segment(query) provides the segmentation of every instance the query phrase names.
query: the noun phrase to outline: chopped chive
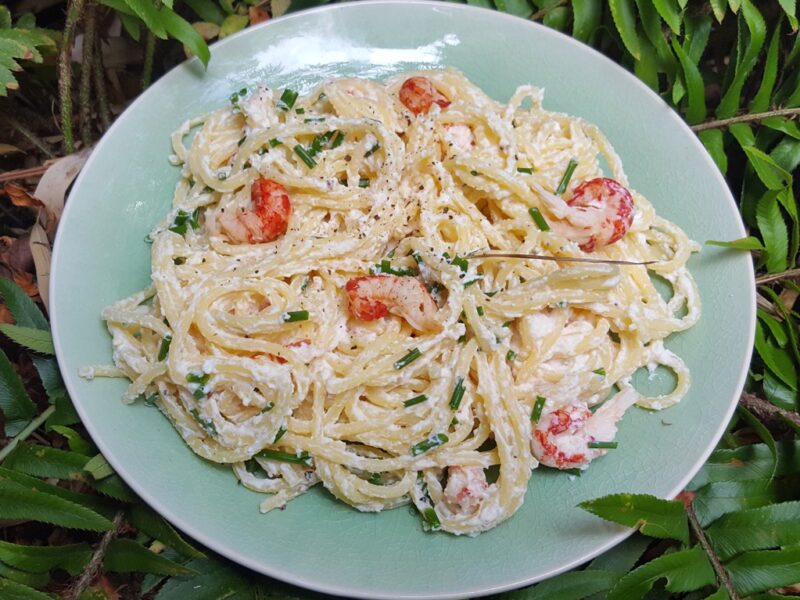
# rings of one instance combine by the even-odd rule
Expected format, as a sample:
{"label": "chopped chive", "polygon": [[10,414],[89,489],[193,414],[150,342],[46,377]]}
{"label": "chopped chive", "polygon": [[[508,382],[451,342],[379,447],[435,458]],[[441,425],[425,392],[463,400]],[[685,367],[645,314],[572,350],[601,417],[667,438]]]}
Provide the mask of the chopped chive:
{"label": "chopped chive", "polygon": [[304,123],[316,123],[325,121],[325,117],[313,117],[311,118],[306,118],[304,119]]}
{"label": "chopped chive", "polygon": [[456,378],[456,383],[453,391],[451,397],[449,405],[452,410],[457,410],[462,400],[465,390],[464,379],[461,375]]}
{"label": "chopped chive", "polygon": [[457,340],[457,343],[462,344],[466,342],[466,334],[462,334]]}
{"label": "chopped chive", "polygon": [[168,334],[162,339],[159,350],[158,355],[158,360],[163,361],[167,357],[170,345],[172,340],[172,336]]}
{"label": "chopped chive", "polygon": [[305,292],[307,288],[309,282],[309,278],[306,274],[304,277],[300,288],[301,292]]}
{"label": "chopped chive", "polygon": [[612,441],[591,441],[593,442],[588,442],[587,447],[593,449],[616,449],[618,446],[618,442]]}
{"label": "chopped chive", "polygon": [[510,327],[510,326],[512,323],[512,321],[507,321],[502,324],[502,327]]}
{"label": "chopped chive", "polygon": [[483,306],[478,306],[476,309],[478,316],[484,316],[485,312]]}
{"label": "chopped chive", "polygon": [[467,272],[468,268],[468,259],[464,258],[457,255],[450,261],[452,265],[457,266],[461,269],[462,272]]}
{"label": "chopped chive", "polygon": [[604,377],[606,376],[606,372],[604,368],[602,367],[592,371],[593,373]]}
{"label": "chopped chive", "polygon": [[151,407],[155,405],[156,400],[161,396],[157,392],[149,396],[144,396],[144,404]]}
{"label": "chopped chive", "polygon": [[537,226],[541,231],[549,231],[551,228],[538,208],[534,207],[530,207],[528,211],[533,220]]}
{"label": "chopped chive", "polygon": [[285,111],[287,111],[293,107],[298,97],[298,92],[293,90],[289,88],[285,88],[279,100],[278,105],[279,108]]}
{"label": "chopped chive", "polygon": [[331,146],[331,148],[337,148],[343,142],[345,135],[345,134],[338,130],[336,135],[333,139]]}
{"label": "chopped chive", "polygon": [[202,193],[211,193],[214,191],[211,187],[207,186],[204,186]]}
{"label": "chopped chive", "polygon": [[227,173],[223,171],[219,171],[217,174],[217,178],[219,181],[223,181],[227,179]]}
{"label": "chopped chive", "polygon": [[411,254],[412,257],[417,264],[422,264],[423,262],[422,258],[419,253],[415,252],[417,251],[412,251]]}
{"label": "chopped chive", "polygon": [[299,108],[295,109],[296,114],[305,114],[305,109],[301,107],[297,107]]}
{"label": "chopped chive", "polygon": [[280,139],[276,138],[273,138],[269,140],[270,147],[274,147],[273,148],[283,144],[283,143]]}
{"label": "chopped chive", "polygon": [[367,481],[371,484],[376,485],[382,485],[383,481],[381,473],[372,473]]}
{"label": "chopped chive", "polygon": [[387,259],[383,259],[380,264],[371,269],[375,273],[389,274],[399,276],[415,276],[419,274],[417,270],[408,268],[401,268],[397,269],[392,267],[390,261]]}
{"label": "chopped chive", "polygon": [[363,188],[367,188],[370,184],[370,180],[367,178],[360,178],[358,183],[358,187]]}
{"label": "chopped chive", "polygon": [[499,291],[500,290],[496,290],[492,291],[484,292],[485,295],[490,298],[496,295]]}
{"label": "chopped chive", "polygon": [[445,287],[439,282],[434,282],[427,284],[426,288],[431,294],[435,294],[440,292]]}
{"label": "chopped chive", "polygon": [[471,170],[469,175],[476,176],[478,175],[478,171],[474,170]]}
{"label": "chopped chive", "polygon": [[306,310],[301,310],[297,311],[288,311],[282,314],[282,318],[283,322],[295,322],[304,321],[309,319],[309,312]]}
{"label": "chopped chive", "polygon": [[514,361],[517,355],[515,351],[509,349],[506,355],[506,360],[510,362],[510,361]]}
{"label": "chopped chive", "polygon": [[310,147],[308,151],[309,156],[314,156],[319,153],[322,149],[323,141],[322,136],[315,136]]}
{"label": "chopped chive", "polygon": [[376,142],[365,154],[364,157],[366,158],[370,156],[375,153],[379,148],[380,150],[380,144]]}
{"label": "chopped chive", "polygon": [[283,426],[281,426],[276,434],[276,435],[273,441],[273,444],[276,444],[283,436],[287,431]]}
{"label": "chopped chive", "polygon": [[455,415],[451,420],[450,425],[452,427],[456,427],[459,423],[458,419]]}
{"label": "chopped chive", "polygon": [[270,401],[265,406],[261,411],[261,415],[270,411],[274,408],[274,403]]}
{"label": "chopped chive", "polygon": [[530,418],[532,422],[537,423],[541,416],[542,412],[546,399],[541,396],[537,396]]}
{"label": "chopped chive", "polygon": [[206,373],[199,373],[201,374],[193,373],[189,373],[186,378],[188,383],[193,383],[201,385],[205,385],[210,379],[210,374]]}
{"label": "chopped chive", "polygon": [[425,523],[429,525],[432,531],[437,531],[441,529],[441,523],[436,512],[433,507],[429,507],[424,509],[421,513],[423,519]]}
{"label": "chopped chive", "polygon": [[578,468],[575,468],[571,469],[565,469],[561,471],[568,474],[579,477],[582,475],[582,470]]}
{"label": "chopped chive", "polygon": [[403,403],[405,407],[410,407],[420,403],[425,402],[429,398],[424,394],[422,394],[407,400]]}
{"label": "chopped chive", "polygon": [[243,136],[237,143],[237,146],[242,146],[245,141],[247,136]]}
{"label": "chopped chive", "polygon": [[327,96],[323,91],[318,97],[316,101],[317,102],[322,102],[327,101],[328,97]]}
{"label": "chopped chive", "polygon": [[186,257],[174,257],[173,260],[173,264],[177,266],[183,265],[186,261]]}
{"label": "chopped chive", "polygon": [[447,442],[449,439],[447,435],[443,433],[439,433],[431,436],[425,440],[412,446],[410,452],[412,456],[417,456],[441,445]]}
{"label": "chopped chive", "polygon": [[317,163],[309,153],[299,144],[294,146],[294,151],[302,160],[308,167],[313,169]]}
{"label": "chopped chive", "polygon": [[533,169],[529,167],[518,167],[516,172],[527,174],[531,174],[533,173]]}
{"label": "chopped chive", "polygon": [[570,180],[578,164],[574,158],[569,160],[569,162],[561,181],[554,193],[557,195],[563,194],[566,190]]}
{"label": "chopped chive", "polygon": [[313,466],[313,460],[306,450],[298,454],[265,449],[257,453],[255,456],[261,458],[296,464],[301,464],[307,466]]}
{"label": "chopped chive", "polygon": [[404,368],[413,362],[421,356],[421,352],[418,348],[414,348],[407,354],[399,360],[395,361],[394,366],[395,370],[399,370]]}
{"label": "chopped chive", "polygon": [[204,429],[209,433],[215,435],[217,434],[217,431],[213,421],[206,419],[202,418],[199,413],[197,409],[192,409],[189,411],[192,416],[201,426]]}

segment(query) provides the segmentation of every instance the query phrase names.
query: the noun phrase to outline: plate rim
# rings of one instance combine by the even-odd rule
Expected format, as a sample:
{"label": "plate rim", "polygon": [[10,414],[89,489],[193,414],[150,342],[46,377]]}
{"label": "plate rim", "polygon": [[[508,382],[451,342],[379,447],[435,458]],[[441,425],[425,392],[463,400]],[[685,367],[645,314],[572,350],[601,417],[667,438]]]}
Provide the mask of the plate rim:
{"label": "plate rim", "polygon": [[[716,182],[724,191],[729,207],[739,218],[736,224],[742,237],[746,235],[741,214],[726,180],[698,137],[680,115],[655,92],[632,73],[594,48],[570,36],[533,21],[507,13],[477,6],[430,0],[360,0],[333,4],[302,10],[247,28],[211,45],[212,59],[214,50],[241,36],[251,35],[254,30],[270,27],[276,22],[304,18],[308,15],[329,12],[359,10],[361,6],[413,6],[448,11],[491,14],[494,18],[519,24],[523,22],[539,35],[552,36],[599,56],[622,76],[669,109],[667,118],[686,133],[694,146],[699,149]],[[98,449],[128,486],[148,505],[184,533],[220,555],[255,572],[304,589],[338,596],[368,599],[407,599],[433,598],[439,600],[463,598],[463,593],[407,594],[390,594],[349,589],[341,584],[323,584],[284,572],[237,552],[235,548],[206,535],[203,531],[186,522],[180,513],[162,505],[158,498],[151,496],[135,478],[126,474],[123,461],[106,452],[106,443],[86,417],[89,412],[77,402],[72,403]],[[746,261],[747,278],[754,283],[748,289],[747,299],[751,308],[747,332],[748,347],[736,386],[737,393],[730,401],[720,427],[708,438],[711,442],[679,482],[665,497],[673,498],[680,493],[703,466],[721,438],[738,404],[738,398],[743,391],[753,351],[756,319],[755,273],[752,261]],[[485,586],[471,592],[471,596],[484,596],[526,587],[568,571],[589,561],[617,545],[634,533],[633,529],[624,528],[606,543],[543,574]],[[95,146],[73,184],[60,218],[62,223],[75,204],[71,199],[115,128],[119,126],[126,113],[146,97],[168,84],[168,76],[175,71],[200,64],[199,58],[193,56],[175,66],[132,101],[118,117]],[[61,256],[62,229],[58,227],[53,246],[49,286],[50,324],[59,372],[68,373],[62,358],[63,354],[56,307],[59,303],[55,275]],[[70,398],[77,397],[70,376],[61,375]]]}

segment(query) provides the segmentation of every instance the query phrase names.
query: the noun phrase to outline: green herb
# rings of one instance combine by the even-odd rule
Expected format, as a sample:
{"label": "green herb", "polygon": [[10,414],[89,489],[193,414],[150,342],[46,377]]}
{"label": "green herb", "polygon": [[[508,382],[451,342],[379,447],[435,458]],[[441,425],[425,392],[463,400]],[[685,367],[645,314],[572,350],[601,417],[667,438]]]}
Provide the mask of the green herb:
{"label": "green herb", "polygon": [[462,344],[466,342],[466,334],[462,334],[457,340],[457,343]]}
{"label": "green herb", "polygon": [[306,310],[301,310],[297,311],[288,311],[282,314],[282,318],[283,322],[295,322],[304,321],[309,319],[309,312]]}
{"label": "green herb", "polygon": [[541,231],[549,231],[550,227],[542,214],[537,207],[530,207],[528,211],[533,220],[537,226]]}
{"label": "green herb", "polygon": [[483,306],[478,306],[476,309],[478,316],[484,316],[485,312]]}
{"label": "green herb", "polygon": [[246,140],[246,137],[248,136],[244,136],[237,142],[237,146],[241,147]]}
{"label": "green herb", "polygon": [[446,443],[449,439],[447,435],[443,433],[438,433],[411,447],[411,451],[410,452],[412,456],[417,456],[430,450]]}
{"label": "green herb", "polygon": [[378,274],[376,273],[389,274],[399,276],[415,276],[419,274],[417,270],[408,268],[402,268],[396,269],[392,267],[390,261],[387,259],[383,259],[379,265],[376,265],[371,269],[373,273]]}
{"label": "green herb", "polygon": [[344,139],[345,135],[345,134],[340,131],[339,130],[336,134],[331,145],[331,148],[336,148],[341,145]]}
{"label": "green herb", "polygon": [[436,294],[443,290],[444,286],[439,282],[434,282],[427,284],[426,289],[432,294]]}
{"label": "green herb", "polygon": [[533,168],[527,167],[518,167],[516,172],[527,174],[532,174],[533,172]]}
{"label": "green herb", "polygon": [[202,418],[199,413],[197,409],[190,409],[190,413],[195,420],[200,424],[202,428],[212,435],[216,435],[217,431],[213,421],[206,419]]}
{"label": "green herb", "polygon": [[471,170],[470,173],[470,175],[475,176],[479,175],[477,174],[479,173],[475,170]]}
{"label": "green herb", "polygon": [[297,454],[272,450],[264,449],[259,452],[254,456],[277,461],[309,466],[313,466],[313,460],[307,451],[302,451],[299,455]]}
{"label": "green herb", "polygon": [[382,485],[383,481],[381,473],[372,473],[367,481],[371,484],[376,485]]}
{"label": "green herb", "polygon": [[173,264],[177,266],[183,265],[186,261],[186,257],[174,257],[173,260]]}
{"label": "green herb", "polygon": [[170,345],[172,340],[172,336],[168,334],[162,339],[158,353],[158,361],[164,361],[168,354]]}
{"label": "green herb", "polygon": [[193,392],[194,399],[200,400],[205,394],[205,386],[210,378],[210,374],[206,373],[197,374],[193,373],[187,374],[187,382],[197,384],[198,386]]}
{"label": "green herb", "polygon": [[413,348],[410,352],[400,359],[394,363],[394,368],[397,370],[403,369],[421,356],[421,351],[417,348]]}
{"label": "green herb", "polygon": [[405,407],[410,407],[428,400],[428,397],[424,394],[421,394],[403,402]]}
{"label": "green herb", "polygon": [[298,143],[294,148],[294,152],[299,156],[308,167],[313,169],[317,163],[309,153]]}
{"label": "green herb", "polygon": [[460,268],[462,272],[466,273],[468,269],[468,259],[464,258],[457,255],[450,261],[451,264]]}
{"label": "green herb", "polygon": [[456,427],[459,423],[459,421],[457,417],[455,416],[451,419],[450,426],[452,427]]}
{"label": "green herb", "polygon": [[202,193],[213,193],[214,190],[210,187],[208,186],[204,186]]}
{"label": "green herb", "polygon": [[265,406],[261,411],[261,415],[270,411],[274,408],[274,403],[270,401]]}
{"label": "green herb", "polygon": [[276,435],[273,441],[273,444],[277,444],[277,443],[283,436],[287,431],[283,426],[281,426],[276,434]]}
{"label": "green herb", "polygon": [[507,321],[502,324],[502,327],[510,327],[510,325],[514,322],[512,321]]}
{"label": "green herb", "polygon": [[194,230],[199,229],[199,207],[190,214],[183,210],[179,210],[174,220],[173,225],[168,229],[180,235],[185,235],[189,226]]}
{"label": "green herb", "polygon": [[155,403],[160,396],[157,392],[149,396],[142,395],[143,397],[144,404],[151,407],[155,405]]}
{"label": "green herb", "polygon": [[305,114],[305,109],[301,107],[299,107],[295,110],[296,114]]}
{"label": "green herb", "polygon": [[371,156],[373,154],[379,149],[380,149],[380,144],[376,142],[365,154],[364,157],[367,158]]}
{"label": "green herb", "polygon": [[316,101],[317,102],[323,102],[328,100],[328,98],[327,96],[323,91],[318,97]]}
{"label": "green herb", "polygon": [[424,509],[421,513],[423,519],[425,523],[429,525],[432,531],[437,531],[441,529],[441,524],[437,514],[432,506]]}
{"label": "green herb", "polygon": [[493,297],[500,291],[498,290],[494,290],[496,291],[492,291],[484,292],[484,294],[488,297]]}
{"label": "green herb", "polygon": [[422,264],[423,262],[421,255],[417,252],[413,250],[410,254],[414,260],[417,264]]}
{"label": "green herb", "polygon": [[273,138],[269,140],[269,145],[273,148],[283,144],[283,143],[280,139],[276,138]]}
{"label": "green herb", "polygon": [[574,158],[569,160],[569,162],[561,181],[554,193],[557,195],[563,194],[566,190],[570,180],[578,164]]}
{"label": "green herb", "polygon": [[536,400],[534,404],[530,418],[532,422],[537,423],[541,416],[542,412],[546,399],[541,396],[537,396]]}
{"label": "green herb", "polygon": [[582,474],[582,470],[578,468],[574,468],[572,469],[566,469],[562,470],[562,472],[570,475],[580,477]]}
{"label": "green herb", "polygon": [[358,183],[358,187],[363,188],[367,188],[370,184],[370,180],[367,178],[360,178]]}
{"label": "green herb", "polygon": [[506,360],[509,361],[513,361],[515,360],[517,355],[516,352],[511,349],[509,349],[506,355]]}
{"label": "green herb", "polygon": [[307,288],[309,282],[309,278],[306,274],[303,279],[300,289],[301,292],[305,292]]}
{"label": "green herb", "polygon": [[280,98],[278,103],[278,107],[282,110],[287,111],[291,109],[294,105],[298,97],[298,92],[293,90],[287,87],[283,92]]}
{"label": "green herb", "polygon": [[464,379],[461,375],[456,378],[456,383],[453,391],[451,397],[449,405],[452,410],[457,410],[462,400],[465,390]]}
{"label": "green herb", "polygon": [[606,372],[604,368],[601,367],[592,371],[593,373],[604,377],[606,376]]}
{"label": "green herb", "polygon": [[612,441],[594,441],[592,442],[588,442],[587,447],[593,449],[616,449],[618,446],[618,442]]}
{"label": "green herb", "polygon": [[223,171],[219,171],[217,174],[217,178],[219,181],[223,181],[227,179],[228,174],[227,173]]}
{"label": "green herb", "polygon": [[325,117],[312,117],[310,118],[306,118],[304,119],[304,123],[316,123],[325,121]]}

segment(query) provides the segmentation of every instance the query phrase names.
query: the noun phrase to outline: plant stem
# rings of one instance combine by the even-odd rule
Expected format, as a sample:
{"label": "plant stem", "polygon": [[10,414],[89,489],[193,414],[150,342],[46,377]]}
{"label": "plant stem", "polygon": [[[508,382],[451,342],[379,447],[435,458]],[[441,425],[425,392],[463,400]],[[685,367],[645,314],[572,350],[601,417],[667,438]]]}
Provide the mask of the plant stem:
{"label": "plant stem", "polygon": [[0,464],[16,447],[20,442],[26,439],[37,429],[38,429],[55,410],[55,405],[51,405],[37,417],[33,420],[16,436],[11,440],[7,446],[0,450]]}
{"label": "plant stem", "polygon": [[74,139],[72,117],[72,64],[71,57],[72,45],[76,27],[84,8],[85,0],[70,0],[68,7],[61,48],[58,61],[60,105],[62,132],[64,136],[64,145],[65,155],[74,152]]}
{"label": "plant stem", "polygon": [[745,114],[729,118],[717,120],[713,120],[691,126],[691,129],[695,132],[711,129],[726,127],[733,124],[757,121],[771,117],[790,116],[795,116],[800,114],[800,108],[787,108],[763,112],[759,113]]}
{"label": "plant stem", "polygon": [[49,158],[53,158],[54,156],[43,140],[42,140],[32,131],[25,125],[16,118],[8,114],[3,115],[4,120],[15,130],[31,142],[36,147],[41,151]]}
{"label": "plant stem", "polygon": [[788,279],[800,278],[800,268],[796,268],[776,273],[764,275],[756,278],[756,284],[759,285],[779,280]]}
{"label": "plant stem", "polygon": [[111,126],[111,113],[109,107],[108,97],[101,41],[100,36],[96,36],[95,41],[95,53],[96,59],[93,65],[93,77],[95,85],[95,91],[97,95],[99,107],[99,113],[104,132]]}
{"label": "plant stem", "polygon": [[33,167],[25,169],[21,169],[10,171],[0,174],[0,183],[21,179],[33,178],[38,177],[44,174],[50,165],[40,165],[42,166]]}
{"label": "plant stem", "polygon": [[538,11],[531,15],[530,20],[536,21],[546,16],[550,12],[555,9],[566,4],[568,0],[559,0],[551,5],[543,7]]}
{"label": "plant stem", "polygon": [[145,41],[145,48],[144,65],[142,79],[142,91],[148,88],[151,82],[155,50],[156,38],[152,31],[148,30]]}
{"label": "plant stem", "polygon": [[783,409],[755,395],[743,392],[739,400],[742,405],[763,420],[771,418],[780,417],[795,424],[796,426],[800,427],[800,414]]}
{"label": "plant stem", "polygon": [[709,558],[718,580],[718,584],[725,587],[730,600],[740,600],[740,597],[735,590],[728,574],[721,562],[718,556],[713,549],[700,524],[691,503],[685,504],[687,514],[692,530],[703,549]]}
{"label": "plant stem", "polygon": [[94,55],[96,34],[96,12],[94,0],[86,0],[82,63],[79,96],[79,105],[81,138],[84,146],[90,146],[92,141],[91,122],[91,81],[95,59]]}
{"label": "plant stem", "polygon": [[64,597],[70,600],[78,600],[86,589],[92,583],[99,573],[107,551],[111,543],[118,536],[122,522],[124,512],[120,510],[115,515],[113,522],[113,527],[104,534],[94,552],[90,561],[84,569],[79,578]]}

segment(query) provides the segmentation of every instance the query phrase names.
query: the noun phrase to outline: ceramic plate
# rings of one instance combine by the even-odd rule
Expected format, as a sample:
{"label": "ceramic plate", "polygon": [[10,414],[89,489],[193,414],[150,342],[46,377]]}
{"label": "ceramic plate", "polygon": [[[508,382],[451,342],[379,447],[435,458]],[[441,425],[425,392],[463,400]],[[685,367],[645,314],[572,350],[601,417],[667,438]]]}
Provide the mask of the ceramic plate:
{"label": "ceramic plate", "polygon": [[257,510],[262,497],[237,485],[230,469],[201,461],[186,447],[163,415],[141,403],[126,407],[119,400],[127,382],[110,379],[84,381],[76,374],[81,365],[111,362],[110,338],[99,316],[103,307],[149,284],[149,246],[142,240],[169,207],[179,171],[168,164],[169,134],[186,118],[226,104],[231,92],[260,83],[304,89],[323,79],[338,76],[382,78],[407,69],[456,66],[495,99],[506,101],[518,85],[531,82],[546,89],[545,108],[578,115],[601,126],[622,158],[632,186],[649,198],[660,214],[680,225],[694,240],[731,239],[745,235],[735,204],[715,165],[679,117],[636,78],[591,49],[550,29],[508,15],[454,4],[399,1],[339,4],[270,21],[215,44],[207,72],[193,59],[171,71],[134,102],[99,143],[75,185],[61,222],[52,263],[51,306],[56,349],[67,387],[90,434],[114,468],[138,494],[175,525],[210,548],[256,571],[308,588],[348,596],[377,598],[460,597],[486,594],[529,584],[578,565],[619,542],[629,533],[575,507],[580,501],[615,492],[645,492],[668,497],[676,494],[703,463],[721,435],[740,394],[750,355],[755,309],[753,275],[749,255],[706,246],[689,262],[700,288],[704,315],[693,330],[671,337],[668,344],[692,369],[693,388],[680,405],[658,414],[634,409],[623,421],[619,435],[620,446],[579,478],[540,469],[533,474],[523,508],[510,520],[476,538],[423,533],[419,517],[405,507],[380,514],[362,514],[337,501],[319,487],[280,510],[263,516]]}

